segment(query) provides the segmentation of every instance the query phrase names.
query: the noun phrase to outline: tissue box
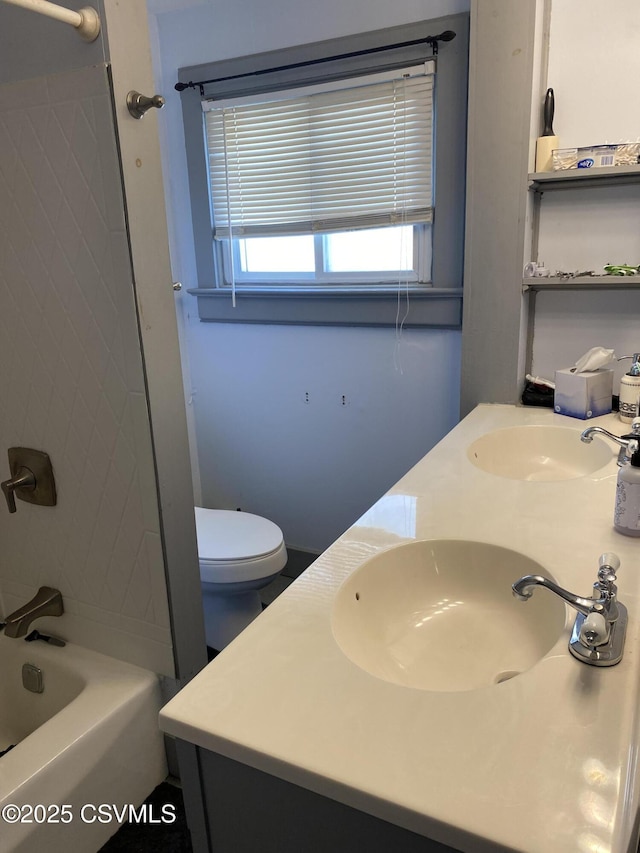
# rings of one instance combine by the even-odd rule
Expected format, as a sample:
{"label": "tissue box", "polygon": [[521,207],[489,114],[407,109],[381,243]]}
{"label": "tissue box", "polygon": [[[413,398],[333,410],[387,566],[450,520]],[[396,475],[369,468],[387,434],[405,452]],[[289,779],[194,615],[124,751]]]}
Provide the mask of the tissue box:
{"label": "tissue box", "polygon": [[565,368],[555,372],[554,409],[556,413],[582,419],[586,419],[609,413],[612,409],[613,369],[601,369],[590,372],[576,373],[574,368]]}
{"label": "tissue box", "polygon": [[609,144],[569,149],[553,149],[552,154],[552,167],[554,171],[562,170],[632,165],[637,165],[640,161],[640,142],[635,143]]}

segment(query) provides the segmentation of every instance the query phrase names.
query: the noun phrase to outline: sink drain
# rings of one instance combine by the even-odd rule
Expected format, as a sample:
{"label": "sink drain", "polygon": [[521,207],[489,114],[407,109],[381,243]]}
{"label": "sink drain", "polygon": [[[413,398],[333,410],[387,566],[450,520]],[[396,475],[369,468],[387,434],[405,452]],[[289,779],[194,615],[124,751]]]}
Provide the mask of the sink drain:
{"label": "sink drain", "polygon": [[497,684],[503,683],[511,679],[520,674],[520,671],[511,670],[513,671],[505,671],[498,674],[496,676],[494,679],[494,683]]}

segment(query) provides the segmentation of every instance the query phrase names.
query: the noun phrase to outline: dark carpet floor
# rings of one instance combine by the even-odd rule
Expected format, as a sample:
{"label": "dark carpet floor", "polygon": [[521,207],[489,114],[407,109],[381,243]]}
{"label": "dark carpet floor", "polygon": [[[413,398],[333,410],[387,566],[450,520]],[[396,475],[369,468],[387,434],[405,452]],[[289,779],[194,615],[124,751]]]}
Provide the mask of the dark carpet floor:
{"label": "dark carpet floor", "polygon": [[181,789],[164,781],[159,785],[145,801],[151,808],[149,813],[159,818],[163,814],[162,807],[171,804],[174,810],[166,810],[164,814],[176,814],[176,820],[171,823],[125,823],[115,835],[101,848],[100,853],[173,853],[192,853],[190,837],[187,827]]}

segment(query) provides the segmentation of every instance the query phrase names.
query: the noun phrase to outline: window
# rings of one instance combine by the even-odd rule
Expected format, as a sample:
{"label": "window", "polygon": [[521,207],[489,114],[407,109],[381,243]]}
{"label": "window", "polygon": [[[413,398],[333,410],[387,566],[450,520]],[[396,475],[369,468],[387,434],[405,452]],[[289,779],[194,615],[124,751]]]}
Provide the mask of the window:
{"label": "window", "polygon": [[274,281],[282,287],[304,283],[326,286],[334,284],[352,287],[373,283],[419,282],[428,281],[430,252],[430,231],[424,226],[399,225],[380,228],[367,228],[315,235],[279,236],[229,239],[220,242],[223,256],[224,284],[228,286],[231,282],[269,284]]}
{"label": "window", "polygon": [[[220,321],[394,325],[399,294],[410,296],[411,308],[406,325],[459,327],[461,318],[468,37],[467,13],[179,70],[183,110],[198,285],[187,290],[197,296],[200,319]],[[450,29],[455,33],[455,40],[444,39],[435,58],[426,38]]]}
{"label": "window", "polygon": [[433,61],[422,65],[330,84],[229,101],[204,100],[208,171],[215,249],[221,256],[222,286],[258,285],[281,288],[289,286],[376,287],[387,283],[422,284],[430,282],[430,249],[432,206]]}

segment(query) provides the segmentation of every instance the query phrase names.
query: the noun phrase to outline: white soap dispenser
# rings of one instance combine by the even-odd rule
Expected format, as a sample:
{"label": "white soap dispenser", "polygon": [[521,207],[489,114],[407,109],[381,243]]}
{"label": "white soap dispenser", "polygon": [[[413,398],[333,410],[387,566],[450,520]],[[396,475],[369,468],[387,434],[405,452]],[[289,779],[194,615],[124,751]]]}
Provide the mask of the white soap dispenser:
{"label": "white soap dispenser", "polygon": [[633,353],[635,355],[622,357],[618,360],[632,358],[632,364],[628,372],[622,378],[620,383],[619,398],[619,416],[620,420],[626,423],[631,423],[635,417],[639,415],[638,406],[638,400],[640,396],[640,353]]}
{"label": "white soap dispenser", "polygon": [[628,452],[630,456],[630,462],[622,466],[618,472],[614,513],[614,526],[617,531],[623,534],[636,537],[640,536],[640,451],[638,441],[631,439],[628,445]]}

